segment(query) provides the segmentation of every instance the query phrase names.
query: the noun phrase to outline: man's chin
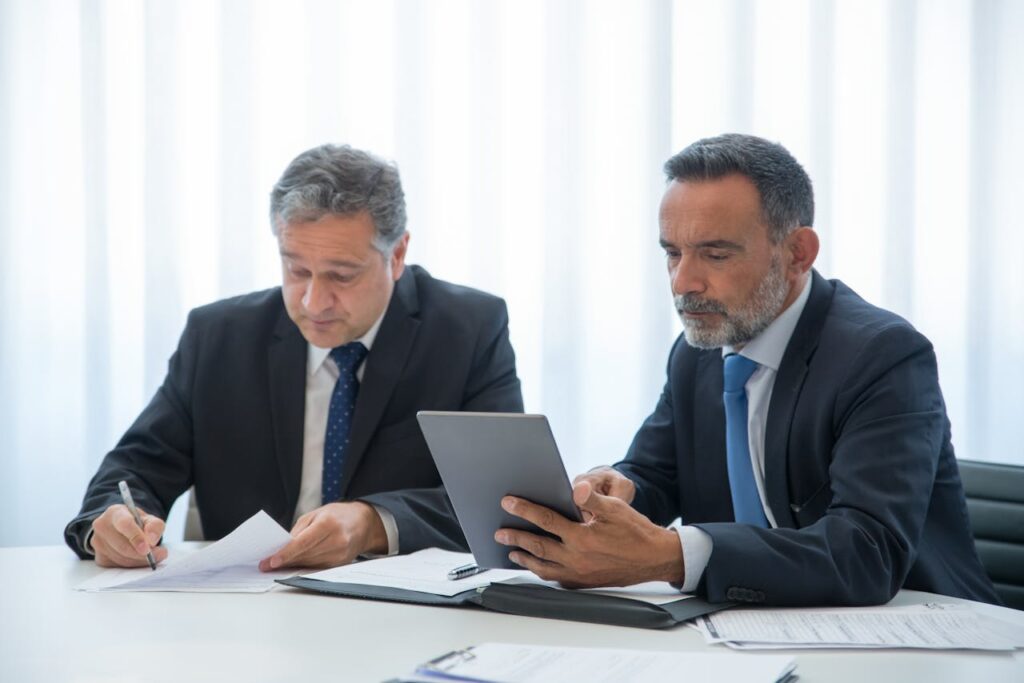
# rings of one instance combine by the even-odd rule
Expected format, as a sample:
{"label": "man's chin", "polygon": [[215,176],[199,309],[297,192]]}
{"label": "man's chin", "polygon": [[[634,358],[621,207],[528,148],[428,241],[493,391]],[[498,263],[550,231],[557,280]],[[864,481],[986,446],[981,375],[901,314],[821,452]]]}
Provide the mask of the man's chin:
{"label": "man's chin", "polygon": [[313,345],[320,348],[335,348],[343,345],[350,340],[346,334],[347,330],[336,322],[329,325],[319,325],[311,321],[305,321],[300,326],[300,330],[306,340]]}

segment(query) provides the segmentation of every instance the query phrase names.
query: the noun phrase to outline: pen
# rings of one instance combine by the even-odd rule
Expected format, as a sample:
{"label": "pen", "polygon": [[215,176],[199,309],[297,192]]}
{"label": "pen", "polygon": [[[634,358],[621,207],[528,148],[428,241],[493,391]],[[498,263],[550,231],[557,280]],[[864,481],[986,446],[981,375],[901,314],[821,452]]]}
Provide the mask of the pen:
{"label": "pen", "polygon": [[[130,491],[126,482],[123,479],[118,486],[124,503],[133,516],[135,522],[141,530],[143,525],[140,515],[136,507]],[[146,555],[147,560],[152,570],[156,570],[156,562],[153,554],[150,550]]]}
{"label": "pen", "polygon": [[447,577],[450,580],[458,580],[487,571],[489,569],[480,567],[474,563],[470,563],[462,566],[457,567],[448,572]]}

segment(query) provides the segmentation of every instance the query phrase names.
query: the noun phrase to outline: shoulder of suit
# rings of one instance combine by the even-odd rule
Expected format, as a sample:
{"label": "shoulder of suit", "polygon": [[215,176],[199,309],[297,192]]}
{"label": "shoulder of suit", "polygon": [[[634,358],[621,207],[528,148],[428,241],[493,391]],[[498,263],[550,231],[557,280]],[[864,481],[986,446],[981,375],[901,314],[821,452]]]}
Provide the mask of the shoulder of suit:
{"label": "shoulder of suit", "polygon": [[826,318],[826,330],[851,343],[866,343],[873,339],[889,339],[930,343],[909,321],[894,312],[869,303],[840,280],[830,280],[834,287],[834,294]]}
{"label": "shoulder of suit", "polygon": [[416,286],[418,299],[421,306],[456,307],[481,307],[489,309],[497,307],[504,307],[504,300],[498,296],[470,287],[453,283],[433,277],[426,269],[417,265],[409,265]]}
{"label": "shoulder of suit", "polygon": [[283,310],[283,302],[280,286],[268,289],[249,293],[216,301],[193,309],[189,315],[189,325],[209,326],[214,325],[262,325],[270,326],[276,323]]}

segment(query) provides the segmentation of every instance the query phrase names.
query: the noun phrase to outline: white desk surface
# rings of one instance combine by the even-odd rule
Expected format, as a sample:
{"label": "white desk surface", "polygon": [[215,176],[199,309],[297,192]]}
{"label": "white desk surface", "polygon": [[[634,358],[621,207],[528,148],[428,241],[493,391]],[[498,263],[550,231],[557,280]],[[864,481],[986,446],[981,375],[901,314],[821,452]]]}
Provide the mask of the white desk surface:
{"label": "white desk surface", "polygon": [[[71,588],[100,570],[91,561],[80,561],[65,547],[0,548],[0,681],[330,681],[374,682],[409,672],[418,663],[457,648],[488,641],[645,649],[723,652],[724,646],[706,646],[701,635],[686,625],[660,631],[511,616],[476,609],[427,607],[325,596],[284,588],[263,594],[83,593]],[[1011,653],[831,650],[806,652],[794,651],[800,683],[823,681],[924,681],[928,683],[959,681],[1024,682],[1024,650]],[[904,590],[893,604],[955,599]],[[986,606],[1003,618],[1024,626],[1024,612]]]}

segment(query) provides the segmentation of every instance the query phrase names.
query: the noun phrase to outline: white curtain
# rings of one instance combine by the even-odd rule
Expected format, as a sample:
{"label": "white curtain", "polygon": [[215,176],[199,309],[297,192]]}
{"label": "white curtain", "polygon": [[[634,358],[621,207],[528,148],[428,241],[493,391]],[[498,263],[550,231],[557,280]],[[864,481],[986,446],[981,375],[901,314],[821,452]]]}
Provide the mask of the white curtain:
{"label": "white curtain", "polygon": [[655,226],[663,160],[695,138],[727,131],[751,132],[782,142],[804,163],[816,185],[822,274],[843,279],[868,299],[903,314],[934,341],[959,456],[1024,464],[1024,267],[1024,235],[1017,206],[1024,184],[1024,3],[1007,0],[813,0],[641,1],[549,0],[486,1],[0,0],[0,545],[57,543],[98,462],[153,394],[191,306],[275,284],[279,274],[266,216],[268,189],[294,154],[325,141],[348,142],[397,161],[407,189],[413,260],[441,277],[505,296],[528,410],[549,415],[570,473],[618,459],[660,392],[668,348],[680,329],[672,308]]}

